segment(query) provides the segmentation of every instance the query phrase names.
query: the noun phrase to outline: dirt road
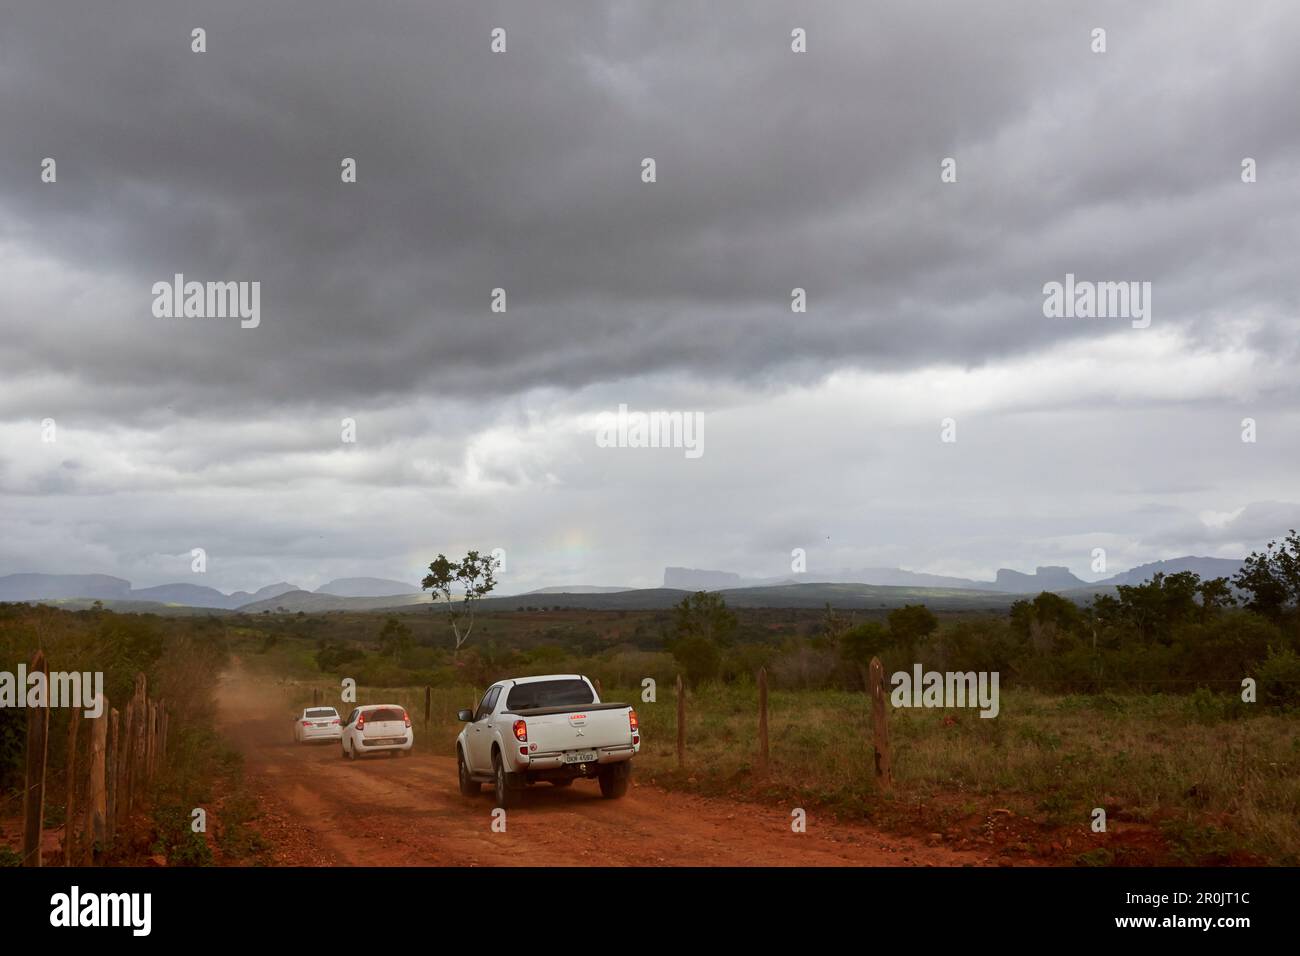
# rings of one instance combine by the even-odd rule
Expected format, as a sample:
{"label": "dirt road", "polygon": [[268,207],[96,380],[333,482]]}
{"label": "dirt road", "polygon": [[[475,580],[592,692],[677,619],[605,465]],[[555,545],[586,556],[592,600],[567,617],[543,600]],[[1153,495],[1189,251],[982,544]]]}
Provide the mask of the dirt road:
{"label": "dirt road", "polygon": [[602,800],[595,783],[579,782],[563,790],[543,784],[529,788],[523,807],[509,811],[505,832],[493,832],[490,789],[474,800],[459,795],[455,758],[419,754],[400,759],[377,755],[354,762],[341,759],[338,744],[294,745],[291,724],[280,707],[268,705],[268,695],[238,672],[224,678],[219,696],[222,725],[246,758],[246,777],[262,811],[254,824],[274,848],[272,858],[277,865],[476,866],[518,865],[803,866],[916,865],[961,866],[989,863],[986,853],[957,851],[808,813],[806,834],[791,832],[791,807],[769,807],[671,792],[637,782],[623,800]]}

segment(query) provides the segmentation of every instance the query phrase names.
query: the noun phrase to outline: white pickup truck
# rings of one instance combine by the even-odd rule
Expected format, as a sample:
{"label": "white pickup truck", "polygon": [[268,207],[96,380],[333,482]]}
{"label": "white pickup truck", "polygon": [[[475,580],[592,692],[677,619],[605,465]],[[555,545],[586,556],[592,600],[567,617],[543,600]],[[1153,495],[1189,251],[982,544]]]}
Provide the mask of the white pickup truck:
{"label": "white pickup truck", "polygon": [[475,711],[461,710],[457,717],[466,724],[456,741],[460,791],[465,797],[478,794],[483,783],[493,784],[498,807],[517,806],[526,785],[543,780],[562,788],[577,779],[597,779],[603,798],[620,798],[628,790],[632,757],[639,752],[641,740],[636,712],[626,703],[602,703],[589,679],[580,675],[549,675],[502,680],[490,686]]}

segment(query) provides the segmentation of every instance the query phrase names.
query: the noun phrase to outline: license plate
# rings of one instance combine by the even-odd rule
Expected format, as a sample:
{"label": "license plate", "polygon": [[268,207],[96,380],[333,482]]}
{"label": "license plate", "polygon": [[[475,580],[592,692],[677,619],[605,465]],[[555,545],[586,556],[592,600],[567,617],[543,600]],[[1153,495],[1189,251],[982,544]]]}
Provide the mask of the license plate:
{"label": "license plate", "polygon": [[569,764],[593,762],[597,760],[597,754],[594,752],[570,752],[564,754],[563,762]]}

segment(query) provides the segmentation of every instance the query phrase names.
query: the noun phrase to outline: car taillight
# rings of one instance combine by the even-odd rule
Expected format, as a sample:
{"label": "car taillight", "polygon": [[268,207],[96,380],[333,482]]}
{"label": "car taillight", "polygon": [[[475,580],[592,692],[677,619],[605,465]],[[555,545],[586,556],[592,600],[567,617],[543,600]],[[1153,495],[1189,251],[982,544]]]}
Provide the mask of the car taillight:
{"label": "car taillight", "polygon": [[302,726],[306,727],[310,727],[313,723],[309,720],[303,720],[302,722]]}
{"label": "car taillight", "polygon": [[525,757],[529,756],[529,752],[527,747],[521,746],[519,750],[520,755]]}
{"label": "car taillight", "polygon": [[333,725],[341,725],[341,719],[340,719],[335,718],[332,722]]}
{"label": "car taillight", "polygon": [[359,731],[364,729],[365,719],[363,715],[358,716],[356,723],[356,729]]}
{"label": "car taillight", "polygon": [[403,715],[406,728],[411,728],[411,720],[409,716],[409,713],[404,710]]}
{"label": "car taillight", "polygon": [[629,711],[629,719],[630,731],[634,734],[638,733],[639,729],[639,723],[638,718],[634,709]]}
{"label": "car taillight", "polygon": [[525,720],[519,719],[514,722],[513,727],[515,736],[518,741],[527,742],[527,728]]}

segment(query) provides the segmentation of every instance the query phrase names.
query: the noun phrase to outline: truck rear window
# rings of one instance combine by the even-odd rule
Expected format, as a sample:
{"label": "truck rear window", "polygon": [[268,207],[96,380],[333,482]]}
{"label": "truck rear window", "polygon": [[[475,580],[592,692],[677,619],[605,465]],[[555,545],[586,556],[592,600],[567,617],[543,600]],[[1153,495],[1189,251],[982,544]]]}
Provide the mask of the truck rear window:
{"label": "truck rear window", "polygon": [[523,710],[547,707],[566,706],[580,706],[594,702],[594,695],[592,689],[585,681],[578,679],[542,681],[516,685],[510,690],[506,704],[506,710]]}

